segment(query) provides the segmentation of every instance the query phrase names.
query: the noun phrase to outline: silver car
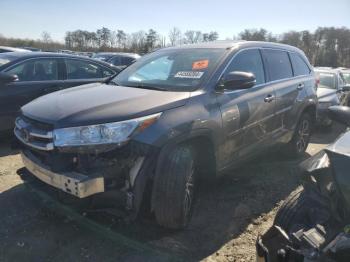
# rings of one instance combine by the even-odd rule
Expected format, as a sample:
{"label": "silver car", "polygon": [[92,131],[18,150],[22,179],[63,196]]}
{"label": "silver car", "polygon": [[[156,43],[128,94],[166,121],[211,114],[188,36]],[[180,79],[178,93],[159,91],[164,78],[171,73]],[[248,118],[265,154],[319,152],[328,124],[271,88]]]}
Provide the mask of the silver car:
{"label": "silver car", "polygon": [[318,105],[317,112],[318,117],[317,119],[319,124],[323,126],[331,126],[332,122],[327,115],[327,110],[330,106],[337,105],[349,105],[349,86],[346,82],[344,78],[343,74],[340,69],[336,69],[321,67],[323,68],[314,68],[315,72],[318,82],[317,94],[318,100]]}

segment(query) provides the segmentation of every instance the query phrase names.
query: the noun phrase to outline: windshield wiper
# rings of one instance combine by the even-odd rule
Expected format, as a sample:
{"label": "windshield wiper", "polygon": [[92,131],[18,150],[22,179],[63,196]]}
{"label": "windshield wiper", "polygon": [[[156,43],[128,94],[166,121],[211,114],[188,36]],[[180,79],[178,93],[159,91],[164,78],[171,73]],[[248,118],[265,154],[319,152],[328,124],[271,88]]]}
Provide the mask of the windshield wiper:
{"label": "windshield wiper", "polygon": [[110,81],[106,84],[111,85],[119,86],[116,82],[112,81]]}
{"label": "windshield wiper", "polygon": [[140,84],[141,85],[127,85],[127,87],[137,88],[148,89],[153,90],[168,91],[168,90],[163,88],[152,86]]}

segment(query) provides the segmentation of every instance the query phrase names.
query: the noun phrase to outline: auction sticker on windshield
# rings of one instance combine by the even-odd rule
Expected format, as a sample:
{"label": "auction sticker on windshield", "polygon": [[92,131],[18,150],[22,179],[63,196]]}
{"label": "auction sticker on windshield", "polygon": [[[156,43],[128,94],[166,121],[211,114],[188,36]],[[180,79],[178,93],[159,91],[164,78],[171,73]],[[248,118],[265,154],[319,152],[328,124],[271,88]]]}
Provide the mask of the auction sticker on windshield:
{"label": "auction sticker on windshield", "polygon": [[204,73],[205,72],[193,71],[179,71],[181,72],[177,72],[174,77],[177,78],[182,78],[197,79],[201,78]]}
{"label": "auction sticker on windshield", "polygon": [[192,67],[193,70],[197,70],[204,69],[208,68],[209,62],[209,60],[199,60],[201,61],[197,61],[193,62]]}

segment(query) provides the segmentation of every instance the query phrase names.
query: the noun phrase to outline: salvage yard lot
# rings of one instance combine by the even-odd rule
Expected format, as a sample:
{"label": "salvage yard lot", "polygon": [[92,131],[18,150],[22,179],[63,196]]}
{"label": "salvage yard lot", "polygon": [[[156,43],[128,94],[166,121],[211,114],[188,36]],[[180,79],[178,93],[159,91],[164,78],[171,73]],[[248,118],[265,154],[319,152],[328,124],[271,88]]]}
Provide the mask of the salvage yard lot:
{"label": "salvage yard lot", "polygon": [[[11,150],[8,143],[3,141],[0,146],[0,261],[161,261],[170,260],[195,261],[199,260],[214,261],[255,261],[255,237],[270,227],[277,209],[283,199],[299,186],[297,165],[301,160],[290,161],[273,153],[249,162],[244,166],[215,181],[215,186],[203,185],[200,189],[193,219],[189,227],[183,231],[169,231],[160,228],[150,221],[145,220],[127,224],[107,214],[79,214],[68,208],[35,191],[21,180],[16,171],[23,166],[18,153]],[[342,131],[342,127],[336,126],[331,133],[317,132],[312,139],[305,156],[312,155],[334,140]]]}

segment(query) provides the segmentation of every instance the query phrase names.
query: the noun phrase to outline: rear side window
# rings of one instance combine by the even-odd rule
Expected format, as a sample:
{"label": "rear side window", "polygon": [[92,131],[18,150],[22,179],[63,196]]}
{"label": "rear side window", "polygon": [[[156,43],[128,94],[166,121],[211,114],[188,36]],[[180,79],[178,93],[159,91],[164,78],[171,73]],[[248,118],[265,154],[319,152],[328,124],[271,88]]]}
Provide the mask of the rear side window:
{"label": "rear side window", "polygon": [[134,58],[130,57],[123,57],[122,60],[122,65],[128,65],[132,64],[135,60]]}
{"label": "rear side window", "polygon": [[114,74],[114,72],[104,67],[91,62],[74,59],[68,59],[66,60],[67,72],[67,79],[71,80],[74,79],[92,79],[103,78],[108,77]]}
{"label": "rear side window", "polygon": [[290,56],[293,68],[294,74],[294,76],[307,75],[311,74],[310,73],[310,69],[304,60],[298,54],[294,53],[290,53]]}
{"label": "rear side window", "polygon": [[14,74],[18,76],[18,81],[41,81],[58,80],[58,70],[57,61],[54,59],[32,59],[22,63],[18,65],[7,71],[10,74]]}
{"label": "rear side window", "polygon": [[256,78],[256,85],[260,84],[265,83],[265,78],[263,65],[261,57],[259,50],[253,49],[249,49],[251,50],[245,50],[239,53],[233,60],[227,69],[225,73],[229,73],[233,71],[236,71],[249,72],[254,74]]}
{"label": "rear side window", "polygon": [[264,54],[268,69],[270,81],[272,81],[284,79],[289,78],[293,76],[292,68],[289,57],[287,52],[283,51],[275,50],[264,50]]}
{"label": "rear side window", "polygon": [[109,62],[114,65],[118,66],[122,65],[121,58],[122,57],[116,56],[112,58],[107,62]]}

